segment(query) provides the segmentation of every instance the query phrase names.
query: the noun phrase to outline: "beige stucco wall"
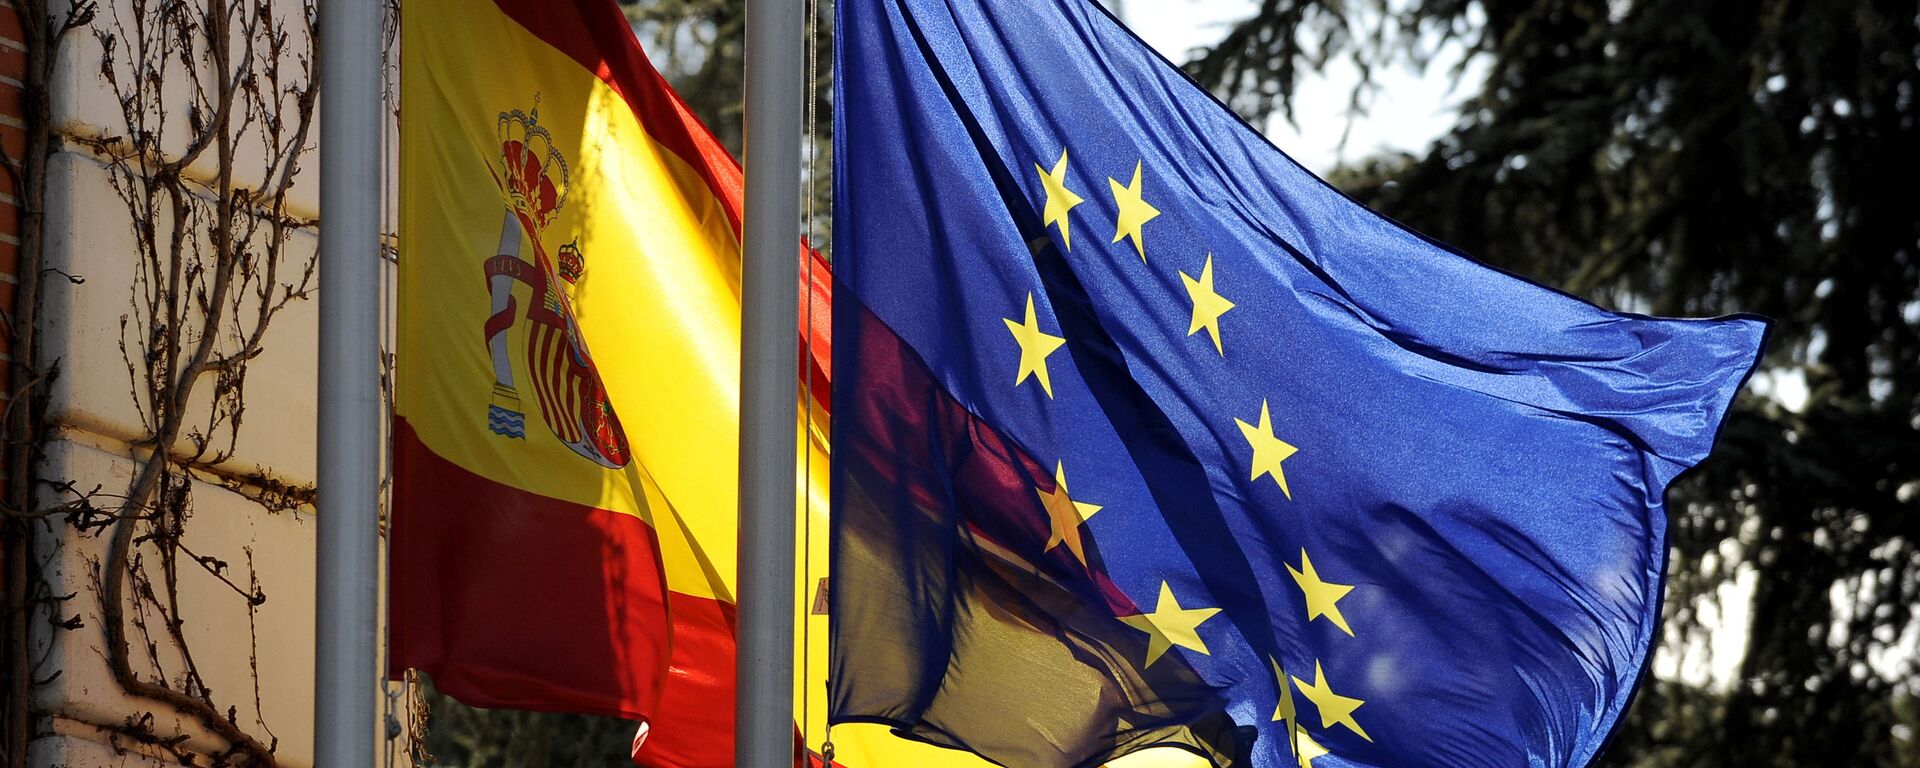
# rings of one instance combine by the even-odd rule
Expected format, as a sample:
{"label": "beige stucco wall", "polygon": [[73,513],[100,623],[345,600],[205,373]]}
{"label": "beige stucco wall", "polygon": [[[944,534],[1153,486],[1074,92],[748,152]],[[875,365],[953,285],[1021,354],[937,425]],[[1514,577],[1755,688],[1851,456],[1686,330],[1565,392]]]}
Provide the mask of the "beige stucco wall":
{"label": "beige stucco wall", "polygon": [[[316,308],[314,301],[295,301],[275,319],[245,379],[246,408],[234,456],[219,465],[197,468],[184,544],[195,553],[227,561],[227,578],[244,588],[256,583],[267,599],[249,615],[247,602],[228,585],[197,567],[180,569],[182,634],[215,702],[242,728],[264,742],[277,742],[276,756],[283,766],[311,766],[315,534],[317,509],[275,511],[252,500],[260,474],[297,487],[314,483]],[[120,108],[100,75],[102,46],[89,29],[67,36],[51,86],[53,123],[63,142],[48,168],[46,265],[85,279],[82,284],[54,278],[46,283],[42,360],[59,362],[47,416],[59,426],[39,476],[112,495],[127,489],[145,431],[122,346],[124,320],[134,307],[136,250],[126,208],[110,186],[107,166],[89,142],[124,131]],[[49,716],[32,748],[34,766],[151,766],[179,764],[165,752],[114,732],[152,715],[151,732],[164,736],[183,734],[197,751],[218,750],[220,743],[166,706],[125,696],[108,671],[96,586],[96,566],[107,545],[107,534],[83,535],[60,521],[47,521],[40,531],[39,551],[54,594],[76,594],[61,610],[83,623],[76,631],[40,631],[34,645],[58,677],[36,689],[36,704]],[[143,678],[181,683],[182,656],[159,628],[150,628],[156,650],[149,655],[138,631],[132,633],[134,668]],[[309,153],[291,192],[290,214],[317,219],[317,156]],[[295,265],[311,256],[317,241],[310,226],[293,233],[286,256]],[[237,164],[242,177],[259,175],[265,153],[245,142]],[[102,1],[96,26],[130,10],[130,0]],[[212,179],[212,160],[204,158],[186,172],[191,179]],[[195,413],[205,413],[211,380],[200,386]],[[185,93],[170,83],[169,97],[184,105]],[[62,501],[58,494],[42,491],[41,504]],[[283,9],[299,14],[299,3],[277,0]],[[379,713],[367,726],[384,730]],[[368,705],[383,714],[386,698]]]}

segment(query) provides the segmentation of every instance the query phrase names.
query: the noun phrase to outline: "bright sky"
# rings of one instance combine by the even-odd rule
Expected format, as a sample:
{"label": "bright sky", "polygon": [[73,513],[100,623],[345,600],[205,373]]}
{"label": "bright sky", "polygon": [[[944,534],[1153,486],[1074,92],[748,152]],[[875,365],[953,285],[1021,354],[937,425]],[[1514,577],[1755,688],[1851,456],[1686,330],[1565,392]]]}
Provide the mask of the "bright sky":
{"label": "bright sky", "polygon": [[[1459,59],[1458,51],[1441,57],[1422,73],[1402,65],[1376,73],[1377,90],[1371,98],[1367,114],[1354,116],[1343,153],[1340,141],[1349,124],[1348,103],[1359,73],[1349,64],[1336,64],[1325,74],[1304,77],[1295,94],[1298,127],[1277,116],[1264,128],[1279,147],[1322,176],[1343,160],[1354,161],[1385,150],[1422,151],[1453,124],[1456,105],[1474,90],[1482,70],[1473,69],[1459,88],[1453,88],[1449,70]],[[1252,16],[1258,0],[1103,0],[1118,11],[1131,28],[1171,60],[1184,63],[1192,49],[1217,42],[1230,23]]]}

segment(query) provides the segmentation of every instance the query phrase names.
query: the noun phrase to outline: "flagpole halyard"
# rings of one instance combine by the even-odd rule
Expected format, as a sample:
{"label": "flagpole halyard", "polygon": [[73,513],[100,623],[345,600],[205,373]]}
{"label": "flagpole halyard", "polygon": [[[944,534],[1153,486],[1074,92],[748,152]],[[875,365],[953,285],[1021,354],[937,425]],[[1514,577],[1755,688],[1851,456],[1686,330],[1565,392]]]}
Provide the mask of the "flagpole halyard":
{"label": "flagpole halyard", "polygon": [[798,278],[801,124],[803,111],[802,0],[749,0],[746,10],[746,166],[742,308],[738,611],[736,766],[754,768],[791,765],[794,759],[793,674],[793,574],[795,566],[795,378],[798,359],[796,289]]}
{"label": "flagpole halyard", "polygon": [[[800,468],[804,486],[798,493],[802,521],[799,544],[803,557],[800,567],[801,584],[811,586],[813,535],[813,476],[812,472],[815,393],[814,389],[815,255],[820,250],[815,238],[815,184],[817,180],[818,32],[820,0],[803,0],[805,12],[804,41],[805,81],[803,182],[801,186],[804,273],[799,277],[805,306],[799,329],[801,337],[802,414],[801,443],[805,458]],[[811,712],[812,674],[811,610],[809,606],[800,618],[800,697],[796,716],[802,748],[810,753],[813,749],[809,734]]]}

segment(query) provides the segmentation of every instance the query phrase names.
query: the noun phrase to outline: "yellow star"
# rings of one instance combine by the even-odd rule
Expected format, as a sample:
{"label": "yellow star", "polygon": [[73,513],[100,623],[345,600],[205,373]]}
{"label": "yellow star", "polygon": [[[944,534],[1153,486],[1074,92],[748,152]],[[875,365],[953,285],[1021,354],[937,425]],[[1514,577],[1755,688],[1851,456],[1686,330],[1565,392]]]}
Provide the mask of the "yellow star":
{"label": "yellow star", "polygon": [[1121,617],[1121,621],[1148,634],[1149,640],[1146,663],[1148,668],[1173,646],[1183,647],[1204,654],[1210,653],[1196,631],[1198,626],[1219,612],[1218,608],[1187,609],[1180,606],[1167,583],[1163,580],[1155,611],[1151,613]]}
{"label": "yellow star", "polygon": [[1015,384],[1016,388],[1031,375],[1037,378],[1048,397],[1052,397],[1050,378],[1046,358],[1066,342],[1062,337],[1050,335],[1039,330],[1033,298],[1030,292],[1027,298],[1024,323],[1017,323],[1011,319],[1002,319],[1020,347],[1021,355]]}
{"label": "yellow star", "polygon": [[1064,542],[1072,553],[1084,566],[1087,562],[1079,526],[1100,510],[1101,506],[1073,500],[1070,496],[1064,474],[1063,463],[1057,463],[1055,475],[1056,485],[1051,493],[1036,489],[1042,504],[1048,513],[1052,529],[1051,535],[1045,549],[1049,551]]}
{"label": "yellow star", "polygon": [[1287,563],[1287,569],[1304,594],[1310,622],[1315,618],[1325,616],[1340,629],[1351,637],[1354,633],[1341,613],[1337,604],[1340,599],[1353,590],[1354,586],[1331,583],[1321,580],[1303,547],[1301,569],[1297,570]]}
{"label": "yellow star", "polygon": [[1284,721],[1287,727],[1289,742],[1293,741],[1298,736],[1297,712],[1290,687],[1287,683],[1287,679],[1276,659],[1270,656],[1270,664],[1273,670],[1279,690],[1279,697],[1276,709],[1271,718],[1272,721]]}
{"label": "yellow star", "polygon": [[1320,662],[1315,660],[1315,682],[1310,685],[1295,676],[1292,681],[1320,712],[1322,729],[1330,728],[1336,724],[1344,726],[1371,743],[1371,738],[1353,717],[1353,712],[1366,703],[1360,699],[1335,694],[1324,677]]}
{"label": "yellow star", "polygon": [[1142,163],[1138,162],[1130,184],[1124,186],[1110,177],[1110,188],[1118,209],[1116,232],[1111,242],[1118,243],[1123,239],[1130,237],[1144,264],[1145,258],[1141,230],[1145,223],[1161,214],[1158,210],[1143,200],[1141,187]]}
{"label": "yellow star", "polygon": [[1298,736],[1294,749],[1300,768],[1312,768],[1312,763],[1315,758],[1331,754],[1325,748],[1312,739],[1310,735],[1303,730]]}
{"label": "yellow star", "polygon": [[1224,356],[1218,319],[1227,311],[1235,307],[1234,303],[1219,295],[1215,290],[1211,254],[1208,254],[1200,277],[1196,280],[1182,271],[1180,274],[1193,306],[1188,336],[1192,335],[1204,328],[1209,331],[1218,352]]}
{"label": "yellow star", "polygon": [[1058,224],[1065,249],[1071,251],[1069,211],[1084,201],[1066,186],[1066,173],[1068,162],[1067,150],[1063,149],[1061,156],[1050,172],[1036,162],[1035,167],[1040,176],[1046,197],[1043,213],[1043,226]]}
{"label": "yellow star", "polygon": [[1274,436],[1267,401],[1263,400],[1258,425],[1249,424],[1236,418],[1236,422],[1253,451],[1250,480],[1257,480],[1264,475],[1271,475],[1288,499],[1291,499],[1290,490],[1282,465],[1285,460],[1295,454],[1298,449]]}
{"label": "yellow star", "polygon": [[1285,721],[1290,748],[1295,754],[1300,768],[1312,768],[1311,761],[1315,758],[1329,753],[1298,725],[1296,706],[1287,679],[1278,663],[1270,655],[1270,661],[1280,693],[1277,707],[1271,721]]}

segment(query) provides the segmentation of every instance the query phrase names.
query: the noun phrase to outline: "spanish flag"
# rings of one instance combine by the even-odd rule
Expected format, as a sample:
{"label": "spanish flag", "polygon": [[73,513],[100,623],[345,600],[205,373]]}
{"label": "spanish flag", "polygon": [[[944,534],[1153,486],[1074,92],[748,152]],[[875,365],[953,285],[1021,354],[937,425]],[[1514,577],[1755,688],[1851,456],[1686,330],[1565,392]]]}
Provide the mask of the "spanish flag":
{"label": "spanish flag", "polygon": [[612,1],[418,0],[405,7],[400,182],[400,310],[395,387],[391,669],[424,669],[442,691],[474,706],[606,714],[646,722],[648,761],[663,766],[720,766],[732,762],[741,194],[741,169],[652,69]]}
{"label": "spanish flag", "polygon": [[[412,0],[404,17],[400,183],[400,320],[395,383],[390,670],[422,669],[442,691],[473,706],[605,714],[642,722],[636,763],[669,768],[716,768],[733,764],[741,170],[649,65],[612,0]],[[807,271],[809,359],[795,369],[796,394],[811,408],[811,428],[799,430],[813,569],[794,580],[800,607],[810,609],[825,573],[829,272],[816,255]],[[861,728],[834,731],[844,767],[976,765],[970,758]],[[807,678],[796,682],[796,719],[815,746],[824,739],[825,615],[796,616]]]}

